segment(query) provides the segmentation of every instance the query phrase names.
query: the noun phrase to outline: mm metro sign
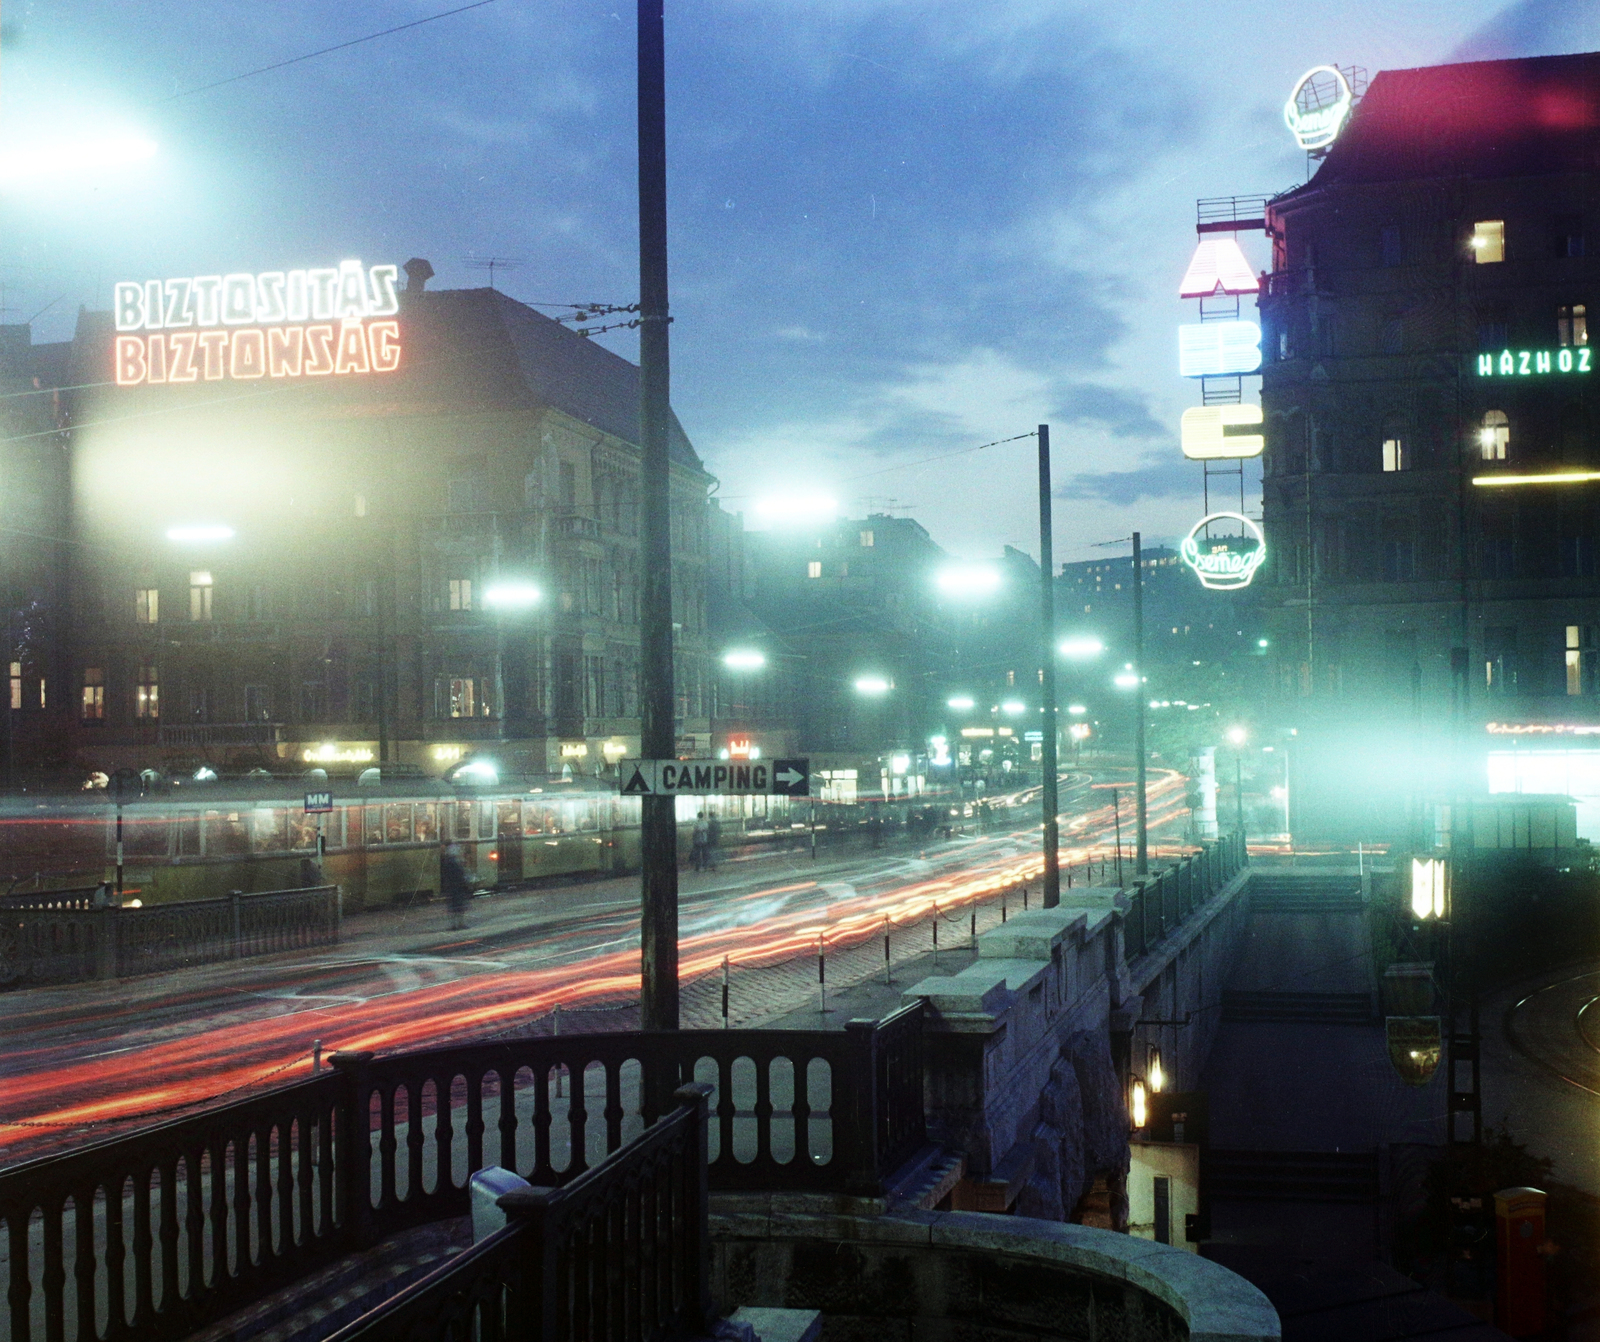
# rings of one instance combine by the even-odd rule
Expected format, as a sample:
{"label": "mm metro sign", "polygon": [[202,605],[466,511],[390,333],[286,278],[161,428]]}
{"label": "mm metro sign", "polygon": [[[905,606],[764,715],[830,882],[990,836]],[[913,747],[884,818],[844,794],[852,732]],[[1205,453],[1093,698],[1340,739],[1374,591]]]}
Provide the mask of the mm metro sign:
{"label": "mm metro sign", "polygon": [[809,796],[809,760],[804,758],[764,761],[668,760],[624,760],[621,767],[621,796],[668,795],[770,795]]}

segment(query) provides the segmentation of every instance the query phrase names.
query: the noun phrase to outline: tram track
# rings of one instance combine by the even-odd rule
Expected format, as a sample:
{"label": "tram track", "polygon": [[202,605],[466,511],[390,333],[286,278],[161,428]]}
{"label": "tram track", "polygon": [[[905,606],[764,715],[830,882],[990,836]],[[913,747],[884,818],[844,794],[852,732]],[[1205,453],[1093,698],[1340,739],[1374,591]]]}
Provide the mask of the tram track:
{"label": "tram track", "polygon": [[[1567,1058],[1557,1062],[1535,1050],[1518,1028],[1518,1013],[1526,1012],[1525,1018],[1532,1015],[1545,996],[1572,985],[1600,980],[1600,969],[1592,969],[1558,979],[1527,992],[1506,1008],[1502,1020],[1502,1030],[1508,1044],[1518,1055],[1549,1075],[1578,1090],[1600,1099],[1600,1063],[1596,1064],[1594,1071],[1580,1077],[1569,1073],[1584,1071]],[[1600,994],[1590,993],[1582,1003],[1570,1012],[1570,1025],[1577,1042],[1589,1054],[1600,1059],[1600,1042],[1585,1021],[1585,1016],[1600,1017],[1595,1008],[1600,1002]],[[1569,1014],[1565,1009],[1556,1013],[1558,1019]]]}

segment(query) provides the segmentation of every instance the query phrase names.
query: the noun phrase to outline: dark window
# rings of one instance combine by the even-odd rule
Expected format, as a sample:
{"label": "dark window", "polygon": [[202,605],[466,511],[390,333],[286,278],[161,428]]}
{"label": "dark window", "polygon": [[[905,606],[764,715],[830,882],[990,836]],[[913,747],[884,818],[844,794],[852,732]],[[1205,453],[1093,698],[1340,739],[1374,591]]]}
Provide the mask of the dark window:
{"label": "dark window", "polygon": [[1403,352],[1404,344],[1404,323],[1399,317],[1384,320],[1381,331],[1381,344],[1382,352],[1387,355],[1397,355]]}
{"label": "dark window", "polygon": [[1515,693],[1518,678],[1517,655],[1517,631],[1515,627],[1487,626],[1484,632],[1484,687],[1491,695],[1507,695]]}
{"label": "dark window", "polygon": [[326,703],[326,687],[321,681],[306,681],[301,685],[300,706],[300,720],[305,723],[319,723],[327,720]]}
{"label": "dark window", "polygon": [[1594,538],[1589,535],[1565,535],[1560,542],[1562,576],[1570,578],[1591,578],[1596,576]]}
{"label": "dark window", "polygon": [[1482,576],[1487,579],[1508,578],[1514,576],[1514,545],[1512,537],[1505,535],[1485,535],[1482,542],[1483,571]]}
{"label": "dark window", "polygon": [[1588,418],[1582,404],[1573,403],[1563,408],[1558,421],[1558,447],[1562,464],[1579,465],[1587,464],[1590,460]]}
{"label": "dark window", "polygon": [[1409,581],[1415,577],[1415,541],[1410,538],[1385,540],[1382,553],[1383,579],[1390,582]]}
{"label": "dark window", "polygon": [[1507,346],[1509,338],[1509,326],[1504,316],[1496,314],[1487,314],[1480,317],[1478,324],[1478,345],[1481,350],[1498,350]]}
{"label": "dark window", "polygon": [[1582,215],[1567,215],[1557,219],[1555,229],[1555,256],[1560,257],[1581,257],[1585,255],[1584,221]]}
{"label": "dark window", "polygon": [[1403,261],[1402,232],[1399,225],[1392,224],[1382,227],[1380,235],[1380,249],[1383,266],[1389,267],[1401,265]]}

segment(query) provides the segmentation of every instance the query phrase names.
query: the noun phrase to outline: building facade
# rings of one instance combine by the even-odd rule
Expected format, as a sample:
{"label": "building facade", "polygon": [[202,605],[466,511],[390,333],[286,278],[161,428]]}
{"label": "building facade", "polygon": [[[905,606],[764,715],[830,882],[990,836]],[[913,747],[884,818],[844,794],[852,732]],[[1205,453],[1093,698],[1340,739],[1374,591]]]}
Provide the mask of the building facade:
{"label": "building facade", "polygon": [[1596,562],[1600,469],[1587,313],[1600,296],[1600,55],[1585,55],[1380,73],[1308,183],[1269,202],[1272,272],[1263,278],[1264,523],[1270,557],[1260,585],[1276,661],[1279,708],[1297,730],[1296,829],[1304,832],[1367,824],[1404,814],[1406,797],[1497,788],[1600,792],[1595,756],[1580,741],[1600,723]]}
{"label": "building facade", "polygon": [[[128,333],[126,313],[83,313],[70,348],[38,348],[12,362],[60,371],[64,463],[60,720],[79,768],[355,769],[376,765],[436,773],[473,756],[511,773],[603,775],[638,748],[639,524],[638,368],[493,289],[426,292],[424,263],[386,321],[333,321],[327,376],[314,376],[308,337],[304,365],[266,367],[260,354],[288,359],[277,332],[216,331],[223,354],[185,386],[175,374],[188,332]],[[713,481],[674,420],[671,488],[679,734],[687,748],[707,738],[709,712],[707,563]],[[26,713],[31,668],[25,657],[22,694]]]}

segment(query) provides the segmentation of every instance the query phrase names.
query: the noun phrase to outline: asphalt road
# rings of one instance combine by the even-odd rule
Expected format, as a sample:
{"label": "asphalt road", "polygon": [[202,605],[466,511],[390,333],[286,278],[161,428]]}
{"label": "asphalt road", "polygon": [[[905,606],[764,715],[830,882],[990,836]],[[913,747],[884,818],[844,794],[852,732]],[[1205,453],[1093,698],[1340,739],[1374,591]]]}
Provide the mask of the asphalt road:
{"label": "asphalt road", "polygon": [[[398,910],[351,919],[340,946],[109,983],[30,990],[7,994],[0,1128],[0,1158],[7,1161],[217,1101],[309,1069],[313,1039],[333,1048],[388,1051],[534,1027],[558,1002],[564,1009],[636,1001],[638,990],[638,885],[635,877],[496,895],[475,902],[467,931],[447,931],[443,909]],[[912,847],[901,838],[883,847],[780,853],[724,863],[710,873],[683,872],[680,889],[680,974],[685,981],[718,972],[726,955],[740,981],[738,1019],[748,1024],[795,1008],[802,976],[774,977],[759,967],[815,954],[818,938],[842,946],[881,936],[885,918],[908,934],[938,908],[945,914],[1038,878],[1042,862],[1028,794],[1019,794],[1016,811],[1000,812],[991,833]],[[1114,828],[1108,788],[1122,778],[1073,772],[1063,782],[1062,861],[1079,866],[1103,854]],[[1186,820],[1181,776],[1157,771],[1151,780],[1152,841]],[[1130,841],[1131,820],[1123,814],[1124,844]]]}

